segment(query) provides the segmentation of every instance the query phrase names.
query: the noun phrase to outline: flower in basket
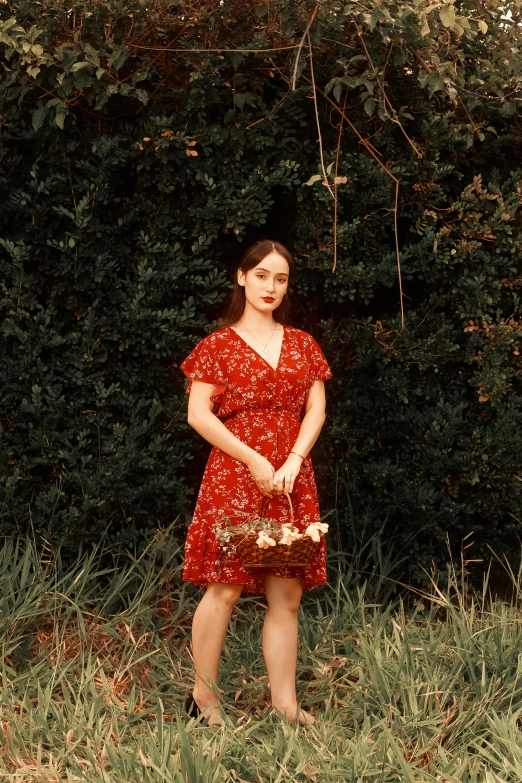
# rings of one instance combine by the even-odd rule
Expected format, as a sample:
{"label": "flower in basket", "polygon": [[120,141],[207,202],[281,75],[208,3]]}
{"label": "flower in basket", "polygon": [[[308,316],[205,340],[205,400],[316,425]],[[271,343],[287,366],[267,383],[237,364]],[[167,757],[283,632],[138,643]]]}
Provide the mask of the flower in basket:
{"label": "flower in basket", "polygon": [[293,541],[301,538],[302,536],[299,532],[297,528],[293,527],[291,529],[288,525],[283,525],[281,529],[282,533],[281,537],[278,543],[281,545],[291,545]]}
{"label": "flower in basket", "polygon": [[261,548],[265,549],[271,546],[276,546],[276,541],[268,535],[265,531],[261,530],[257,539],[256,544]]}
{"label": "flower in basket", "polygon": [[327,523],[315,522],[308,526],[304,534],[308,536],[315,542],[319,542],[321,535],[323,535],[328,531],[329,527]]}

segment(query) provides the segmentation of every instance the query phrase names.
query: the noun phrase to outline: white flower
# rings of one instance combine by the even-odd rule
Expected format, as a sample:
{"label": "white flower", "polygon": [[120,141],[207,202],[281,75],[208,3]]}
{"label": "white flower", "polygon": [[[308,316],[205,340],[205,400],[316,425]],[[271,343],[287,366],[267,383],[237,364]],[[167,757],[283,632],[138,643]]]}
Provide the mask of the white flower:
{"label": "white flower", "polygon": [[265,549],[271,546],[276,545],[276,541],[267,535],[265,531],[261,531],[256,542],[259,547]]}
{"label": "white flower", "polygon": [[327,532],[329,528],[328,524],[319,522],[316,522],[309,525],[305,531],[305,535],[308,535],[315,542],[319,542],[321,535],[323,535]]}
{"label": "white flower", "polygon": [[291,528],[284,524],[281,529],[282,529],[282,534],[279,544],[284,545],[291,545],[292,542],[301,538],[302,537],[297,528],[293,527]]}

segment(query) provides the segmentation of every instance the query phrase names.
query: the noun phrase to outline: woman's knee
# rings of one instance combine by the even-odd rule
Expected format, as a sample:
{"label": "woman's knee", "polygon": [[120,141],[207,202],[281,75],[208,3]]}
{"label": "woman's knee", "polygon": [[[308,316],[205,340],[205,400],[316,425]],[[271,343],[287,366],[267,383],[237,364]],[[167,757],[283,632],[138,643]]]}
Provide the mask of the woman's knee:
{"label": "woman's knee", "polygon": [[217,583],[209,583],[207,589],[207,593],[215,600],[232,607],[236,602],[240,596],[244,585]]}
{"label": "woman's knee", "polygon": [[273,610],[284,610],[282,611],[297,613],[299,609],[303,590],[302,583],[300,579],[287,579],[267,576],[265,580],[266,595],[269,608]]}

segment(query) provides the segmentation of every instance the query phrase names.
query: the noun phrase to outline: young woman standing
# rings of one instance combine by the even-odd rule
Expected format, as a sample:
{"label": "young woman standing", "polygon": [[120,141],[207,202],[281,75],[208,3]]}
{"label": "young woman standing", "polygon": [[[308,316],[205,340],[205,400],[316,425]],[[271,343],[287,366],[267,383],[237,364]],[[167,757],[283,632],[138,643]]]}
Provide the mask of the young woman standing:
{"label": "young woman standing", "polygon": [[190,714],[204,713],[210,726],[222,720],[218,698],[208,684],[209,678],[217,687],[219,658],[234,604],[242,592],[266,595],[268,606],[263,628],[262,645],[268,673],[272,704],[292,722],[314,723],[313,717],[297,705],[295,681],[298,637],[297,616],[302,592],[326,582],[325,542],[323,537],[308,567],[243,568],[240,559],[222,555],[214,526],[223,512],[232,520],[242,521],[241,512],[261,513],[282,522],[289,520],[289,503],[283,491],[291,493],[296,525],[301,532],[320,519],[314,472],[309,455],[325,421],[325,394],[323,381],[332,377],[327,361],[315,340],[307,333],[287,324],[288,306],[287,290],[294,267],[293,257],[282,244],[263,239],[247,249],[238,268],[231,299],[221,327],[200,341],[180,367],[189,379],[188,423],[213,446],[202,479],[192,522],[187,533],[183,578],[207,589],[193,617],[192,642],[196,678],[193,692],[187,696],[186,707]]}

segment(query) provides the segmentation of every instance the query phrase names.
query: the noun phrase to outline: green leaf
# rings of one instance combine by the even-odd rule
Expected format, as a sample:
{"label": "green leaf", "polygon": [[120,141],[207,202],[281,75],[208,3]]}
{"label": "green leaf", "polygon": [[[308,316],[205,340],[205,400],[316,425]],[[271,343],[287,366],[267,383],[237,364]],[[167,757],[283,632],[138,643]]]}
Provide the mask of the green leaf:
{"label": "green leaf", "polygon": [[255,10],[256,16],[260,18],[265,17],[263,16],[267,15],[269,9],[269,5],[259,5]]}
{"label": "green leaf", "polygon": [[95,105],[95,109],[98,110],[102,108],[105,104],[107,101],[109,96],[107,92],[103,92],[98,95],[97,100]]}
{"label": "green leaf", "polygon": [[71,68],[71,72],[75,72],[79,70],[91,65],[90,63],[83,61],[79,62],[75,62]]}
{"label": "green leaf", "polygon": [[0,23],[0,26],[4,32],[5,32],[12,27],[17,24],[17,20],[15,17],[11,17],[2,23]]}
{"label": "green leaf", "polygon": [[90,44],[84,44],[83,48],[88,62],[95,66],[100,66],[100,62],[99,58],[98,53]]}
{"label": "green leaf", "polygon": [[310,42],[314,45],[318,44],[321,40],[324,32],[323,27],[319,21],[310,29]]}
{"label": "green leaf", "polygon": [[35,131],[38,131],[42,125],[48,110],[47,104],[39,108],[33,113],[32,118],[32,124]]}
{"label": "green leaf", "polygon": [[440,19],[443,25],[447,28],[453,28],[455,24],[455,18],[456,16],[454,6],[450,5],[441,9],[439,13]]}
{"label": "green leaf", "polygon": [[430,31],[430,27],[425,17],[422,27],[421,26],[420,35],[423,36],[429,35]]}
{"label": "green leaf", "polygon": [[373,98],[369,97],[364,103],[364,109],[367,114],[371,117],[373,114],[375,110],[376,102]]}
{"label": "green leaf", "polygon": [[478,25],[479,29],[485,34],[488,30],[488,26],[486,22],[482,20],[479,20]]}
{"label": "green leaf", "polygon": [[64,127],[65,113],[61,111],[60,111],[55,114],[55,116],[54,120],[57,126],[63,130]]}
{"label": "green leaf", "polygon": [[114,67],[116,71],[123,65],[127,58],[127,53],[121,49],[116,49],[111,55],[108,62],[108,65]]}
{"label": "green leaf", "polygon": [[134,74],[131,81],[133,85],[148,78],[148,72],[146,71],[142,71]]}
{"label": "green leaf", "polygon": [[227,55],[231,63],[236,70],[239,66],[243,58],[243,53],[241,52],[227,52]]}
{"label": "green leaf", "polygon": [[148,103],[148,94],[145,90],[139,89],[135,89],[135,94],[138,99],[145,105]]}
{"label": "green leaf", "polygon": [[380,17],[380,9],[374,9],[372,12],[369,22],[369,27],[370,31],[374,31],[373,30],[379,21]]}

